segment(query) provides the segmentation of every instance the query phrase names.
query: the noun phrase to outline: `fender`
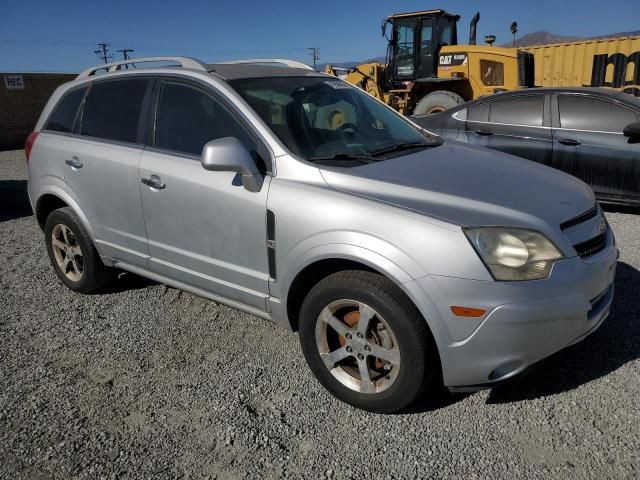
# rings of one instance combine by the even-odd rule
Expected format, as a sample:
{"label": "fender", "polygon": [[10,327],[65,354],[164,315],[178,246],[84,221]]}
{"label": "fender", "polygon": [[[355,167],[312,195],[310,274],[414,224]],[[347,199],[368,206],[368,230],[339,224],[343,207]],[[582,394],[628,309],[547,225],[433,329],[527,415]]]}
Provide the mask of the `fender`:
{"label": "fender", "polygon": [[55,196],[64,202],[77,214],[88,233],[91,240],[95,243],[96,238],[95,233],[85,214],[74,199],[69,194],[69,193],[57,186],[53,185],[48,185],[38,193],[41,193],[36,201],[36,206],[33,212],[37,212],[38,207],[42,198],[47,194]]}
{"label": "fender", "polygon": [[292,283],[297,274],[313,263],[328,259],[340,259],[354,261],[368,266],[393,281],[409,298],[420,311],[437,343],[444,345],[452,340],[448,329],[438,310],[426,291],[419,285],[411,275],[395,262],[377,252],[360,245],[341,243],[333,243],[314,246],[297,255],[295,259],[291,260],[290,267],[282,277],[283,301],[279,302],[271,297],[271,309],[274,320],[289,330],[292,329],[291,319],[288,318],[287,307],[289,291]]}
{"label": "fender", "polygon": [[281,298],[285,298],[291,283],[298,273],[311,264],[320,260],[338,258],[360,262],[367,265],[392,279],[399,284],[406,283],[414,279],[427,275],[426,271],[407,253],[382,238],[356,230],[330,230],[303,239],[289,248],[285,252],[277,251],[277,261],[279,269],[283,274],[279,282],[281,291],[271,293]]}
{"label": "fender", "polygon": [[279,298],[281,302],[272,302],[274,316],[282,319],[281,323],[291,326],[286,310],[291,286],[296,276],[307,267],[319,261],[331,259],[349,260],[363,264],[384,275],[406,292],[410,297],[414,297],[406,286],[415,279],[427,275],[426,271],[417,265],[415,261],[404,252],[383,240],[360,232],[338,232],[332,231],[305,239],[287,252],[283,257],[278,258],[278,263],[281,268],[282,274],[277,283],[271,285],[272,300]]}

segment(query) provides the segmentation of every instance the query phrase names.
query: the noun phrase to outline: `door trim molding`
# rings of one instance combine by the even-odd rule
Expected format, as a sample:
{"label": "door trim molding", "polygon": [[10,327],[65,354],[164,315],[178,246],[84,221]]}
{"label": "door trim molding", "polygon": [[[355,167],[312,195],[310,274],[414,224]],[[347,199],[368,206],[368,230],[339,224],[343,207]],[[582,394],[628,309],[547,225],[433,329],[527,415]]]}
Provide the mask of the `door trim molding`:
{"label": "door trim molding", "polygon": [[115,267],[169,286],[194,294],[242,311],[261,318],[275,322],[269,312],[217,295],[207,291],[164,276],[148,270],[120,261],[115,261]]}

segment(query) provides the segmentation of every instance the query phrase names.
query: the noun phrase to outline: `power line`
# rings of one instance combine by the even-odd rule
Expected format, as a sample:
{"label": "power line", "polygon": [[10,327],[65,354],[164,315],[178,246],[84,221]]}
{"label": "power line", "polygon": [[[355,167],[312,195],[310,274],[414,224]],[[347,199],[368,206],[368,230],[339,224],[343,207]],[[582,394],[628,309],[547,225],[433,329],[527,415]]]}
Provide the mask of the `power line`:
{"label": "power line", "polygon": [[112,59],[112,55],[110,55],[108,50],[111,45],[107,43],[98,43],[98,49],[93,52],[106,64],[107,62],[108,64],[108,60]]}
{"label": "power line", "polygon": [[316,65],[318,60],[319,60],[319,49],[316,47],[308,47],[310,48],[306,48],[311,51],[310,54],[312,56],[313,60],[313,66],[314,70],[316,69]]}
{"label": "power line", "polygon": [[[108,45],[110,47],[125,47],[125,45],[134,47],[138,51],[164,51],[173,53],[186,51],[196,53],[220,55],[253,55],[257,53],[266,54],[281,52],[302,52],[306,50],[305,48],[280,48],[236,50],[219,50],[210,48],[206,48],[187,46],[170,46],[139,44],[124,44],[116,42]],[[99,42],[90,41],[50,40],[30,40],[0,39],[0,46],[15,47],[79,47],[92,46]]]}

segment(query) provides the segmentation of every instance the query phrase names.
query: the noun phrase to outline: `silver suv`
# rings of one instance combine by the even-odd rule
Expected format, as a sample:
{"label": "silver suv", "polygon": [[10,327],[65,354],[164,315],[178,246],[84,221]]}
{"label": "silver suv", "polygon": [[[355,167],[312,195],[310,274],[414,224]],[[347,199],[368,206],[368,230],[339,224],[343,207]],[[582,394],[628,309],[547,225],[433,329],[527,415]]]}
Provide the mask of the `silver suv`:
{"label": "silver suv", "polygon": [[435,393],[440,385],[459,390],[478,390],[515,376],[533,364],[595,331],[607,317],[612,300],[617,250],[614,239],[590,188],[575,178],[532,162],[443,140],[420,128],[360,89],[291,61],[250,61],[209,65],[184,57],[129,60],[147,68],[125,69],[126,61],[92,68],[54,92],[27,144],[30,200],[43,231],[49,256],[59,279],[72,290],[89,293],[100,290],[119,268],[274,321],[300,334],[302,350],[312,371],[323,386],[345,402],[370,411],[389,412],[405,408],[424,391]]}

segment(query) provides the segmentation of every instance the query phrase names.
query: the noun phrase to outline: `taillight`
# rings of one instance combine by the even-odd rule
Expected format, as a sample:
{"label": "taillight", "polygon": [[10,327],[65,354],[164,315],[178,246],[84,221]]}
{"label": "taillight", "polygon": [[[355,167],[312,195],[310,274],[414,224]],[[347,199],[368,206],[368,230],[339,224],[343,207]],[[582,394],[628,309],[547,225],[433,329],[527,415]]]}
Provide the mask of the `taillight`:
{"label": "taillight", "polygon": [[34,131],[28,136],[28,137],[25,144],[25,152],[27,163],[29,160],[29,158],[34,144],[38,135],[38,132]]}

